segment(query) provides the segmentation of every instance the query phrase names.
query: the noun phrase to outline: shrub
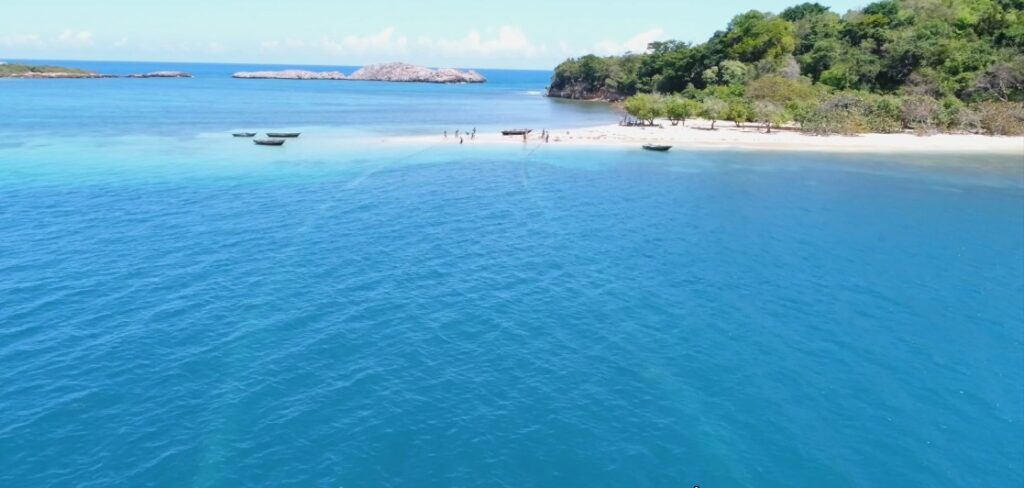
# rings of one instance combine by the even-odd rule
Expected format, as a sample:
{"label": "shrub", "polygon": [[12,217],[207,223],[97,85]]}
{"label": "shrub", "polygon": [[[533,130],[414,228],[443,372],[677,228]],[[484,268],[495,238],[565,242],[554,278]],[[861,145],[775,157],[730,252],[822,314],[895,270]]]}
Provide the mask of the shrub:
{"label": "shrub", "polygon": [[804,100],[802,101],[795,101],[786,104],[786,109],[791,115],[793,121],[798,123],[801,130],[807,129],[807,124],[813,119],[820,104],[820,102],[809,100]]}
{"label": "shrub", "polygon": [[807,115],[803,125],[804,129],[817,134],[854,134],[868,132],[869,126],[865,116],[866,108],[866,103],[858,94],[849,92],[834,95],[824,100],[820,105]]}
{"label": "shrub", "polygon": [[899,132],[903,128],[902,119],[902,102],[898,97],[892,96],[877,96],[872,99],[870,105],[866,107],[867,109],[866,119],[868,128],[871,132],[884,133],[892,133]]}
{"label": "shrub", "polygon": [[981,116],[979,110],[970,106],[963,106],[960,110],[957,116],[956,125],[954,128],[971,133],[977,134],[982,132]]}
{"label": "shrub", "polygon": [[936,120],[937,126],[945,130],[956,130],[960,128],[960,122],[961,115],[964,109],[964,104],[954,97],[948,96],[940,100]]}
{"label": "shrub", "polygon": [[1013,102],[982,102],[975,106],[979,116],[980,127],[986,133],[993,135],[1006,135],[1017,136],[1024,135],[1024,105]]}
{"label": "shrub", "polygon": [[938,104],[933,98],[926,96],[911,96],[903,99],[902,110],[902,121],[904,128],[919,130],[932,130],[935,126],[935,119],[938,112]]}

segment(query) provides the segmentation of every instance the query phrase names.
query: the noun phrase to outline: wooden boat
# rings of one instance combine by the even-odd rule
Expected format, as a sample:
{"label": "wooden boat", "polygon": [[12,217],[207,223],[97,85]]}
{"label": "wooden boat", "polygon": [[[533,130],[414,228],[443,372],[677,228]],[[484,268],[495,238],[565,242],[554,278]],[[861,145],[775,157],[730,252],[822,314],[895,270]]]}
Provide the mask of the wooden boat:
{"label": "wooden boat", "polygon": [[674,146],[664,145],[659,145],[647,144],[643,145],[643,149],[650,151],[665,152],[670,150]]}
{"label": "wooden boat", "polygon": [[301,133],[275,133],[271,132],[266,135],[271,138],[298,138]]}
{"label": "wooden boat", "polygon": [[272,146],[282,146],[286,141],[283,139],[256,139],[255,138],[253,142],[257,145]]}
{"label": "wooden boat", "polygon": [[532,132],[532,129],[512,129],[506,130],[501,131],[503,136],[520,136],[528,134]]}
{"label": "wooden boat", "polygon": [[233,137],[242,138],[251,138],[256,136],[256,133],[247,132],[244,132],[240,133],[232,133]]}

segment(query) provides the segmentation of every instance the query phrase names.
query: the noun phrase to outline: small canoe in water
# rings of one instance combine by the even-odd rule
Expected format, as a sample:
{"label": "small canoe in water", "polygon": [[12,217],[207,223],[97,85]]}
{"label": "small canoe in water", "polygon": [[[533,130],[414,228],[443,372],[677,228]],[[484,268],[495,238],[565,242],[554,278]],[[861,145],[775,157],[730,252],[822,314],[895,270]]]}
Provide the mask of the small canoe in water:
{"label": "small canoe in water", "polygon": [[282,139],[256,139],[253,141],[256,145],[273,146],[282,146],[286,141]]}
{"label": "small canoe in water", "polygon": [[256,133],[242,132],[244,133],[237,133],[231,134],[234,136],[232,137],[243,138],[251,138],[256,136]]}
{"label": "small canoe in water", "polygon": [[511,129],[509,130],[505,130],[501,131],[502,135],[507,136],[520,136],[528,134],[532,132],[532,129]]}
{"label": "small canoe in water", "polygon": [[665,152],[670,150],[673,146],[665,145],[656,145],[646,144],[648,145],[643,145],[643,149],[650,151]]}
{"label": "small canoe in water", "polygon": [[267,133],[267,136],[273,138],[297,138],[299,137],[301,133]]}

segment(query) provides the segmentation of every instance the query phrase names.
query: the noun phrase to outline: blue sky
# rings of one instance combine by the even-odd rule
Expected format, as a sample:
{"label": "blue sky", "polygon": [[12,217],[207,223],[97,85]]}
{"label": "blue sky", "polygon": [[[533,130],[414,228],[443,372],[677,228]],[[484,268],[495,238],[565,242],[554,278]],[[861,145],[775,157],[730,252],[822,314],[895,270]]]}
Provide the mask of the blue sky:
{"label": "blue sky", "polygon": [[[10,0],[0,13],[0,59],[49,59],[238,62],[351,65],[400,60],[435,66],[498,68],[551,68],[566,57],[586,53],[613,54],[640,49],[651,40],[677,39],[699,43],[726,25],[733,15],[751,9],[778,11],[799,1],[685,0],[636,0],[614,4],[598,0],[518,0],[501,2],[486,0],[427,0],[423,1],[235,0]],[[866,1],[818,0],[840,13],[864,5]]]}

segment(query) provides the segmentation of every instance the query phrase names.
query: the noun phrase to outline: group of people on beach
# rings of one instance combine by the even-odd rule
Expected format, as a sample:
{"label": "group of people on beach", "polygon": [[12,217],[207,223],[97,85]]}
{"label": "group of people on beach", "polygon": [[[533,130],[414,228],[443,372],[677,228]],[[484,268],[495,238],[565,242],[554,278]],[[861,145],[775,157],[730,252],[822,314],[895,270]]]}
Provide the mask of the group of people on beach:
{"label": "group of people on beach", "polygon": [[[471,140],[475,140],[477,130],[475,127],[470,131],[454,130],[454,138],[458,139],[459,144],[464,144],[464,139],[463,134],[468,135]],[[540,137],[543,142],[548,143],[550,139],[550,132],[545,129],[542,132]],[[449,134],[447,128],[443,133],[443,135],[445,140],[449,139]],[[524,132],[523,137],[524,143],[528,141],[528,134]]]}
{"label": "group of people on beach", "polygon": [[[478,130],[474,127],[471,131],[467,131],[455,130],[454,137],[459,140],[459,144],[464,144],[464,138],[462,134],[468,135],[471,140],[475,140],[475,136]],[[448,140],[448,132],[446,129],[444,132],[444,138]]]}

